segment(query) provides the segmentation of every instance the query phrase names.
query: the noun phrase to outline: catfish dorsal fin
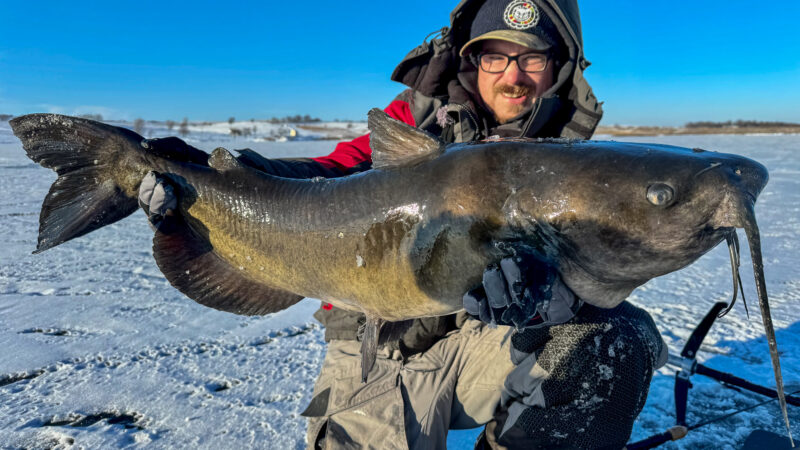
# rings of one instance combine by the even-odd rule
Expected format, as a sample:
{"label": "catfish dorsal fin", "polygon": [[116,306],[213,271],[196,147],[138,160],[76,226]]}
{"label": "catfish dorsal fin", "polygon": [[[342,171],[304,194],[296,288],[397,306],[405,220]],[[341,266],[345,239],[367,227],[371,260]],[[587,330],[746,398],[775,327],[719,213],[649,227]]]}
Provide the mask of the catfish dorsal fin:
{"label": "catfish dorsal fin", "polygon": [[246,168],[247,166],[241,162],[228,151],[224,148],[218,146],[211,154],[208,161],[209,166],[219,171],[223,171],[235,169]]}
{"label": "catfish dorsal fin", "polygon": [[368,126],[370,130],[370,146],[372,150],[372,158],[373,168],[385,168],[411,166],[436,158],[444,152],[446,145],[435,136],[425,131],[406,124],[391,117],[380,109],[374,108],[368,114]]}

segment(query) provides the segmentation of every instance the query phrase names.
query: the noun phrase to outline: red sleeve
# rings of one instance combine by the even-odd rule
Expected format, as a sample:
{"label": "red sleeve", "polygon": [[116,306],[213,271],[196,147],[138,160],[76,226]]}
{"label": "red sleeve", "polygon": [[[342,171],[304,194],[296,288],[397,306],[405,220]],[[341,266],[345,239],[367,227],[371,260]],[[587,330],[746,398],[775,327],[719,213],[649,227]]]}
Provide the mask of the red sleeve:
{"label": "red sleeve", "polygon": [[[350,169],[364,162],[371,162],[371,150],[369,146],[369,134],[354,139],[348,142],[342,142],[338,144],[333,152],[327,156],[312,159],[329,169],[336,169],[346,172]],[[390,104],[384,110],[389,116],[412,126],[416,126],[408,101],[396,100]]]}

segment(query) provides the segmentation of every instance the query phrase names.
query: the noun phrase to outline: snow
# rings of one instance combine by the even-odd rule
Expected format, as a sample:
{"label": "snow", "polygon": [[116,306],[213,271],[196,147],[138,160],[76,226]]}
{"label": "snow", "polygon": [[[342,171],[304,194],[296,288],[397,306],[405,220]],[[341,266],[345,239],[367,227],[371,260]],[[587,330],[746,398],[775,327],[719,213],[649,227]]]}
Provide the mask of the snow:
{"label": "snow", "polygon": [[[307,404],[325,352],[322,327],[311,317],[320,302],[308,298],[289,310],[263,317],[240,317],[200,306],[170,287],[154,263],[150,247],[152,233],[140,213],[118,223],[35,256],[39,208],[56,174],[29,161],[5,121],[0,123],[0,227],[4,243],[0,255],[0,409],[0,446],[35,448],[103,448],[127,446],[135,448],[303,448],[305,421],[299,414]],[[767,278],[787,392],[800,389],[800,251],[800,140],[795,136],[756,136],[712,135],[635,139],[744,154],[767,165],[772,179],[759,200],[757,214],[762,234]],[[728,301],[732,295],[727,248],[719,247],[685,270],[654,280],[634,292],[630,300],[650,311],[673,352],[678,353],[695,325],[716,301]],[[701,363],[763,385],[775,385],[758,309],[748,251],[742,251],[742,276],[752,316],[748,319],[741,304],[714,325],[698,355]],[[737,448],[755,427],[785,433],[776,402],[696,430],[667,448]],[[217,146],[253,148],[268,157],[325,155],[333,149],[335,141],[254,142],[259,136],[234,138],[212,127],[191,132],[187,140],[209,151]],[[762,401],[758,395],[732,391],[709,379],[695,375],[689,401],[689,424]],[[653,377],[647,404],[634,427],[634,441],[664,430],[674,424],[673,369],[663,367]],[[450,448],[471,448],[479,430],[451,431]],[[800,438],[800,409],[789,406],[794,435]],[[170,132],[148,124],[149,136],[164,136]],[[333,128],[347,129],[347,124],[321,124]]]}
{"label": "snow", "polygon": [[[214,146],[224,146],[228,148],[241,148],[245,147],[256,149],[255,145],[266,142],[306,141],[313,140],[351,139],[368,133],[367,122],[322,122],[300,123],[273,123],[261,120],[251,121],[217,122],[188,122],[186,128],[189,133],[182,137],[187,143],[203,148],[213,150]],[[163,122],[147,122],[143,124],[140,135],[150,138],[180,135],[181,124],[176,122],[171,129]],[[134,129],[134,124],[130,122],[108,121],[109,124]],[[291,139],[290,134],[292,130],[298,134]]]}

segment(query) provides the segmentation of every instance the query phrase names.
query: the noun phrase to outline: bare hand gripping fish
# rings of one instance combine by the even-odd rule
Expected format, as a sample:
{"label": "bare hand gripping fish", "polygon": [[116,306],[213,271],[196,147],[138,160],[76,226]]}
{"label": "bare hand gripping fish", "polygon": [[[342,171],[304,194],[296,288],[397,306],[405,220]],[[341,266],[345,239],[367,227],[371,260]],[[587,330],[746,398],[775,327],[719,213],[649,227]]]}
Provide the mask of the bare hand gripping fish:
{"label": "bare hand gripping fish", "polygon": [[368,318],[362,345],[364,378],[373,364],[382,324],[451,313],[462,309],[462,295],[480,282],[485,266],[502,258],[505,244],[526,244],[546,253],[556,264],[563,280],[582,300],[605,309],[618,305],[636,288],[651,279],[684,268],[727,238],[731,252],[735,292],[738,285],[738,245],[735,228],[744,228],[748,238],[761,310],[785,422],[789,426],[778,353],[765,284],[759,234],[752,206],[769,178],[764,166],[741,156],[651,144],[552,140],[503,140],[446,146],[432,135],[393,120],[377,109],[369,113],[373,170],[338,179],[300,180],[270,176],[242,164],[226,150],[219,147],[206,159],[183,163],[141,148],[138,133],[88,120],[50,114],[33,114],[12,119],[11,126],[32,160],[59,173],[42,207],[37,253],[122,219],[136,210],[139,181],[150,171],[157,171],[177,186],[180,214],[169,230],[156,232],[153,244],[155,260],[170,283],[197,303],[238,314],[265,314],[281,310],[306,297],[318,298],[344,309],[364,312]]}

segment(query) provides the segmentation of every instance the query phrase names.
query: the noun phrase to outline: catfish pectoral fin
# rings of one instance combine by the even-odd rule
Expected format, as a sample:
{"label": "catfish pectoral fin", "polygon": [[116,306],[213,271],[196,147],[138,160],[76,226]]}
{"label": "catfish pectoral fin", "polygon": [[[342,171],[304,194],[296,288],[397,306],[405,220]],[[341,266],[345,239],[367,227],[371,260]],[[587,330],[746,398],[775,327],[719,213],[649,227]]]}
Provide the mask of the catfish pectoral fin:
{"label": "catfish pectoral fin", "polygon": [[393,341],[399,340],[406,331],[410,328],[414,321],[414,319],[397,322],[389,322],[379,318],[366,314],[367,319],[363,327],[361,351],[362,355],[362,382],[366,382],[369,373],[375,364],[378,346]]}
{"label": "catfish pectoral fin", "polygon": [[406,321],[392,322],[385,322],[381,328],[379,333],[378,345],[382,345],[393,341],[397,341],[401,339],[404,333],[410,329],[414,322],[414,319],[404,320]]}
{"label": "catfish pectoral fin", "polygon": [[362,382],[366,383],[368,376],[376,361],[379,336],[381,327],[385,321],[367,313],[363,331],[361,348],[362,360]]}
{"label": "catfish pectoral fin", "polygon": [[188,297],[204,305],[223,311],[244,315],[260,315],[279,311],[289,307],[304,297],[299,295],[265,285],[247,276],[246,272],[233,266],[215,252],[211,244],[189,225],[182,216],[171,216],[169,225],[156,232],[153,243],[153,254],[160,269],[171,284]]}

